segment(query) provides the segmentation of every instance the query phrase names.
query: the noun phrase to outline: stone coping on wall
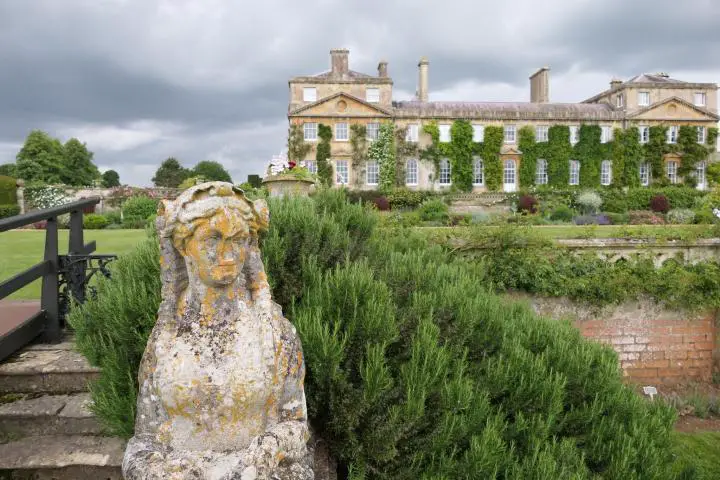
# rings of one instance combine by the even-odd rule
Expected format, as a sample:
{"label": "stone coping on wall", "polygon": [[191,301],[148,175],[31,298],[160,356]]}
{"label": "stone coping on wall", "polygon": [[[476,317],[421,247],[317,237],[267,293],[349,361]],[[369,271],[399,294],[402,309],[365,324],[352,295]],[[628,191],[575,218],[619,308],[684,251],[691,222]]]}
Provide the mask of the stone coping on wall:
{"label": "stone coping on wall", "polygon": [[643,239],[621,238],[592,238],[590,239],[560,239],[554,240],[560,245],[572,248],[608,248],[656,246],[663,247],[720,247],[720,238],[688,240]]}

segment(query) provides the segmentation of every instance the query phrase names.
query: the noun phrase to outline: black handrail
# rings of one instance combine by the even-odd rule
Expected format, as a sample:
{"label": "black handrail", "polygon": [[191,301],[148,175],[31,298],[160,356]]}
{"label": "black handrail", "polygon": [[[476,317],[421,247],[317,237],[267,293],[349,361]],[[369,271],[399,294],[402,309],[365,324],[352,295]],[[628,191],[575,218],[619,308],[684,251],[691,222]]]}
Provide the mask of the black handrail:
{"label": "black handrail", "polygon": [[0,232],[2,232],[20,227],[40,221],[45,220],[75,211],[80,210],[86,207],[93,206],[100,202],[101,197],[91,197],[58,206],[14,216],[2,219],[0,219]]}
{"label": "black handrail", "polygon": [[[83,240],[83,209],[100,203],[100,197],[92,197],[58,206],[15,216],[0,220],[0,233],[40,221],[46,221],[44,257],[42,261],[8,279],[0,283],[0,299],[4,298],[37,279],[42,277],[41,311],[23,322],[12,330],[0,336],[0,361],[41,335],[42,340],[50,343],[60,341],[62,333],[61,315],[59,303],[59,277],[61,260],[58,249],[58,231],[57,216],[70,213],[68,256],[87,256],[96,249],[95,241],[85,244]],[[78,284],[84,285],[86,277],[85,272],[88,259],[81,259],[76,264],[74,274]]]}

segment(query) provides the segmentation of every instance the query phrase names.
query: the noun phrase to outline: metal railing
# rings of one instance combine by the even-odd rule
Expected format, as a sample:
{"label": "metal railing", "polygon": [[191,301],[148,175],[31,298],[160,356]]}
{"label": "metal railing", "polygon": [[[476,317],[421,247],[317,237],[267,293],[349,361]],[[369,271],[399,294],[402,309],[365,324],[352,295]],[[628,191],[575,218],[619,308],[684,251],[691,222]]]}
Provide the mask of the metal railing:
{"label": "metal railing", "polygon": [[[61,339],[65,312],[62,305],[60,290],[62,268],[68,259],[72,259],[72,276],[77,284],[86,285],[87,279],[86,271],[89,255],[97,249],[95,241],[85,244],[83,238],[83,209],[98,204],[101,197],[92,197],[59,206],[2,219],[0,219],[0,233],[38,222],[46,221],[44,255],[42,261],[9,279],[0,283],[0,300],[38,279],[42,279],[40,311],[24,321],[0,337],[0,360],[4,359],[36,338],[47,343],[57,342]],[[68,254],[60,256],[58,249],[58,216],[70,213]],[[84,300],[84,292],[76,288],[72,295],[79,301]],[[0,252],[1,256],[7,252]]]}

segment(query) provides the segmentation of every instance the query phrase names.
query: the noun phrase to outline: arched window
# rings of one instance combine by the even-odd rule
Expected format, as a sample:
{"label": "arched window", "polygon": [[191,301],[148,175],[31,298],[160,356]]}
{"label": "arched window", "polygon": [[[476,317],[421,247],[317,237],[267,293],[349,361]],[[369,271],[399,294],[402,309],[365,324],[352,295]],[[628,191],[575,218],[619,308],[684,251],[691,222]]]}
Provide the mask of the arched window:
{"label": "arched window", "polygon": [[473,185],[478,186],[484,185],[484,164],[482,159],[476,158],[473,164]]}
{"label": "arched window", "polygon": [[536,185],[545,185],[548,183],[547,164],[547,160],[543,159],[537,159],[536,164],[536,176],[535,181]]}
{"label": "arched window", "polygon": [[408,159],[406,165],[406,179],[405,181],[406,185],[418,185],[418,161],[415,159]]}
{"label": "arched window", "polygon": [[569,185],[579,185],[580,175],[580,162],[577,160],[570,160],[569,171]]}
{"label": "arched window", "polygon": [[441,159],[439,166],[439,185],[451,185],[451,167],[450,163],[448,159]]}
{"label": "arched window", "polygon": [[612,164],[610,160],[603,160],[601,163],[601,185],[607,186],[611,184],[612,180]]}

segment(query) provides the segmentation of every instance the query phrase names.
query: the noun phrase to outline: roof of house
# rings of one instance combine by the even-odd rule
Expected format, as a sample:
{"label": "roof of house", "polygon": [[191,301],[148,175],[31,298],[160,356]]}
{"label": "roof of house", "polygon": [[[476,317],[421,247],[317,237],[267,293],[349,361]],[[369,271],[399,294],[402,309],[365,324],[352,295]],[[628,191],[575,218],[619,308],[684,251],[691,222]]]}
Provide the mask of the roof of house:
{"label": "roof of house", "polygon": [[582,102],[594,102],[614,91],[627,87],[637,87],[641,86],[656,87],[698,88],[704,88],[713,87],[717,88],[717,85],[713,83],[704,83],[688,82],[673,78],[664,73],[650,74],[645,73],[637,75],[626,81],[620,83],[616,86],[595,95]]}
{"label": "roof of house", "polygon": [[671,78],[665,74],[659,73],[657,74],[643,74],[637,75],[632,78],[624,83],[628,84],[635,83],[647,83],[680,84],[684,84],[689,82],[682,81],[677,79]]}
{"label": "roof of house", "polygon": [[450,118],[479,118],[491,120],[618,120],[622,118],[622,112],[617,110],[606,104],[558,103],[506,102],[424,102],[414,100],[410,101],[399,101],[393,102],[394,112],[397,117]]}

